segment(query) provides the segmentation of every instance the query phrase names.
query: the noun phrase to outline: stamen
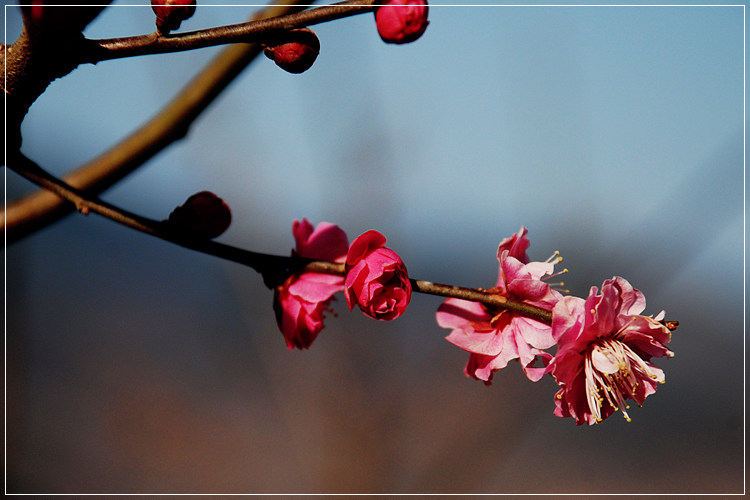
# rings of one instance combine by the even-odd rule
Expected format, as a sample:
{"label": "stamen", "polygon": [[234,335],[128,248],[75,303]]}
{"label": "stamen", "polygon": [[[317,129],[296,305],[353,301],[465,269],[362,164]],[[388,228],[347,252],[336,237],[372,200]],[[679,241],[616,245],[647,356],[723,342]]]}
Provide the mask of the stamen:
{"label": "stamen", "polygon": [[555,264],[562,262],[563,258],[559,256],[560,252],[556,250],[552,255],[545,260],[545,263],[549,263],[551,262]]}
{"label": "stamen", "polygon": [[[601,421],[601,408],[605,401],[616,411],[621,410],[625,419],[629,422],[632,421],[627,412],[630,407],[625,400],[635,398],[640,378],[647,377],[658,380],[658,376],[650,372],[649,368],[645,361],[625,343],[612,338],[601,339],[590,347],[586,354],[584,367],[585,375],[585,387],[590,412],[597,422]],[[617,371],[610,373],[602,373],[594,365],[592,355],[595,350],[605,356],[617,367]]]}

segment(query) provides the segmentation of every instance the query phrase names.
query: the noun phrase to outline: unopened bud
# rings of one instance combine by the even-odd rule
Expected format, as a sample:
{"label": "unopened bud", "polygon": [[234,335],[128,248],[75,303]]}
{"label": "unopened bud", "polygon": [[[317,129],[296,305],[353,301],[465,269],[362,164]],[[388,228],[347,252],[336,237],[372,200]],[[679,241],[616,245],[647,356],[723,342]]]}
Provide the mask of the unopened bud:
{"label": "unopened bud", "polygon": [[222,234],[229,226],[231,222],[231,211],[227,204],[220,198],[211,192],[203,191],[189,197],[184,204],[174,209],[169,216],[168,224],[171,229],[183,234],[199,238],[212,239]]}
{"label": "unopened bud", "polygon": [[411,42],[419,38],[426,30],[428,23],[428,6],[426,0],[377,0],[376,5],[375,16],[377,29],[380,36],[387,43],[401,44]]}
{"label": "unopened bud", "polygon": [[196,9],[196,0],[151,0],[152,9],[156,15],[156,26],[159,32],[165,34],[178,29],[183,21],[191,17],[194,13]]}
{"label": "unopened bud", "polygon": [[311,67],[319,54],[320,44],[318,39],[314,32],[306,28],[302,28],[288,31],[280,35],[278,39],[264,45],[264,52],[267,57],[275,62],[277,66],[291,73],[302,73]]}

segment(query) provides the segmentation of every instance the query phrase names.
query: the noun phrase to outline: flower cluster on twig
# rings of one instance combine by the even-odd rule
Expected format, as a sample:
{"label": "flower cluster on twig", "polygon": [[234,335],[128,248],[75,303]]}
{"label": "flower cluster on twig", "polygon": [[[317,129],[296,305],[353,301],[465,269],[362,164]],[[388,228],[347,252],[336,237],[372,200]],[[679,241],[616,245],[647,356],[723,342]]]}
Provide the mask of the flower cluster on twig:
{"label": "flower cluster on twig", "polygon": [[[485,292],[506,298],[505,307],[453,297],[439,306],[436,316],[438,325],[451,330],[447,340],[470,354],[463,373],[490,385],[495,372],[517,359],[530,381],[537,381],[549,373],[561,387],[555,398],[555,416],[574,418],[577,424],[600,422],[619,409],[629,422],[627,400],[640,404],[665,380],[663,371],[650,361],[655,357],[672,357],[673,353],[665,347],[677,322],[663,322],[664,311],[655,317],[642,315],[645,305],[644,295],[619,276],[606,280],[599,291],[593,286],[587,299],[563,295],[547,282],[558,274],[553,267],[562,260],[557,253],[545,261],[529,261],[527,229],[523,226],[518,232],[500,243],[497,255],[500,266],[497,285]],[[394,251],[384,246],[386,239],[377,231],[368,231],[356,239],[346,251],[346,234],[337,226],[324,222],[313,228],[308,220],[293,223],[297,254],[340,262],[347,257],[343,277],[304,271],[293,275],[275,290],[274,303],[278,324],[289,348],[307,349],[324,327],[324,313],[337,292],[343,292],[350,310],[355,302],[366,316],[381,320],[394,320],[404,313],[412,295],[412,283],[421,283],[409,278],[403,261]],[[524,304],[550,312],[551,320],[544,320],[510,304]],[[547,351],[555,345],[558,351],[553,355]],[[417,291],[432,293],[417,285]]]}

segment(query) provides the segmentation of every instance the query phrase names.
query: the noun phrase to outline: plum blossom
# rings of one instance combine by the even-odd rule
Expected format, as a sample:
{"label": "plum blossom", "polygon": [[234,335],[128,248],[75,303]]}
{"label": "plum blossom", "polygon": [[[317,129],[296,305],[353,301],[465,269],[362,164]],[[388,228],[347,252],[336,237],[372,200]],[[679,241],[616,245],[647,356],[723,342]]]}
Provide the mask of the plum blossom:
{"label": "plum blossom", "polygon": [[[464,373],[489,385],[495,371],[505,367],[512,359],[519,359],[525,373],[530,380],[537,381],[546,373],[546,366],[553,357],[544,351],[555,344],[550,325],[509,310],[455,298],[449,298],[439,308],[436,316],[439,326],[453,330],[445,339],[470,353]],[[562,260],[556,254],[544,262],[529,262],[526,251],[529,245],[526,228],[522,227],[517,233],[501,242],[498,249],[499,273],[497,286],[486,291],[503,295],[518,301],[551,310],[561,298],[561,294],[544,281],[553,275],[554,265]],[[539,359],[542,363],[541,367],[534,366]]]}
{"label": "plum blossom", "polygon": [[[277,323],[285,339],[288,349],[306,349],[311,345],[324,326],[324,314],[328,309],[334,294],[344,290],[344,277],[340,275],[306,272],[298,275],[292,275],[281,285],[276,288],[274,295],[274,307]],[[312,224],[304,217],[301,222],[293,221],[293,232],[296,243],[295,253],[302,257],[340,263],[345,261],[348,248],[348,240],[344,231],[337,226],[323,221],[313,230]]]}
{"label": "plum blossom", "polygon": [[629,422],[627,399],[631,399],[641,406],[646,397],[656,391],[657,384],[666,381],[663,371],[650,362],[652,357],[672,357],[673,353],[664,346],[671,340],[671,331],[659,321],[663,318],[663,311],[655,318],[639,315],[645,308],[645,299],[642,293],[619,276],[603,282],[600,295],[593,286],[587,299],[568,296],[559,301],[553,309],[552,334],[558,345],[557,353],[548,368],[561,387],[555,398],[556,407],[554,414],[560,417],[573,417],[578,425],[599,423],[619,409]]}
{"label": "plum blossom", "polygon": [[400,257],[392,250],[384,246],[387,239],[378,231],[370,230],[356,238],[350,246],[346,259],[346,268],[345,295],[349,309],[353,309],[354,305],[358,305],[365,315],[378,320],[392,320],[403,314],[410,301],[412,289],[405,265]]}

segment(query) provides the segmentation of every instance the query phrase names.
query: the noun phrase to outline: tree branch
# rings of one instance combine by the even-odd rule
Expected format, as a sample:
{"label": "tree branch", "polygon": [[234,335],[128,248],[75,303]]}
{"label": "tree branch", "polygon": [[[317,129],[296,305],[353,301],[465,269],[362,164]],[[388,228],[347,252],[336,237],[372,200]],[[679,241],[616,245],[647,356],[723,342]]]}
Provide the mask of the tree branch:
{"label": "tree branch", "polygon": [[[203,70],[168,104],[151,120],[100,156],[83,165],[64,178],[65,182],[91,195],[101,193],[171,144],[186,135],[192,123],[234,79],[262,51],[258,44],[236,44],[228,47]],[[10,203],[4,208],[2,224],[8,243],[12,243],[58,220],[72,211],[72,207],[45,189]],[[258,14],[256,18],[275,17],[299,11],[301,0],[282,0]]]}
{"label": "tree branch", "polygon": [[285,31],[322,23],[372,11],[374,0],[349,0],[279,17],[256,20],[249,22],[163,36],[156,32],[150,34],[123,38],[95,40],[86,39],[80,50],[80,63],[93,63],[120,58],[185,51],[225,44],[238,43],[258,43],[270,41],[277,35]]}
{"label": "tree branch", "polygon": [[[91,197],[51,175],[21,153],[18,153],[9,158],[8,167],[25,178],[72,204],[83,214],[96,213],[113,221],[144,233],[196,251],[248,266],[263,276],[264,282],[271,289],[281,284],[292,274],[298,274],[302,272],[315,272],[344,275],[346,270],[344,264],[321,261],[315,261],[294,256],[286,257],[258,253],[206,239],[193,238],[171,230],[168,224],[133,214],[96,198]],[[491,306],[509,309],[546,323],[551,323],[551,311],[482,290],[433,283],[428,281],[411,279],[411,285],[416,292],[475,301]]]}

